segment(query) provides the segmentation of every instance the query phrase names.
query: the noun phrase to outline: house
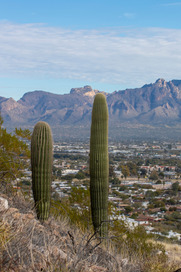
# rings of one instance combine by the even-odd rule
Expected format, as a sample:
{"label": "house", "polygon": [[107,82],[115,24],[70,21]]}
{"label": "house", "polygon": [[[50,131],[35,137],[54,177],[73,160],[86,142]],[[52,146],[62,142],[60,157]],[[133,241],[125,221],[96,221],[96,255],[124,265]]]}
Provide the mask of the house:
{"label": "house", "polygon": [[167,179],[175,179],[176,173],[175,171],[165,171],[164,173],[164,177]]}

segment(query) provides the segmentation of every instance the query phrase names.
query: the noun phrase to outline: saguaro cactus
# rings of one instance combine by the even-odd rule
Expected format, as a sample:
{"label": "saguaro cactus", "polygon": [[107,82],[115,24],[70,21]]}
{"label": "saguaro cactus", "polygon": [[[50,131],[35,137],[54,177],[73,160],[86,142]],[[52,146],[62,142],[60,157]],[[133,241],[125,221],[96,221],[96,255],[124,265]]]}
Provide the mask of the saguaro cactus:
{"label": "saguaro cactus", "polygon": [[45,221],[49,216],[50,202],[51,187],[52,167],[53,157],[52,153],[53,147],[52,135],[50,126],[45,122],[38,122],[35,126],[33,132],[31,140],[31,158],[32,180],[32,187],[36,210],[38,219]]}
{"label": "saguaro cactus", "polygon": [[106,99],[102,93],[98,93],[95,97],[93,105],[92,114],[91,132],[90,143],[90,184],[91,204],[92,222],[93,220],[94,231],[98,230],[101,237],[107,236],[107,231],[108,209],[108,181],[109,169],[108,146],[108,109]]}

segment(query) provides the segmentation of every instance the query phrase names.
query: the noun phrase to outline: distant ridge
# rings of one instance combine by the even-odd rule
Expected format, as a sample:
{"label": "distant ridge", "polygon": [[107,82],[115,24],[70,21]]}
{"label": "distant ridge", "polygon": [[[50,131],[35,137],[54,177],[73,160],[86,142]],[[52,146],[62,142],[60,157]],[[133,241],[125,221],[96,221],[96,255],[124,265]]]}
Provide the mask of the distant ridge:
{"label": "distant ridge", "polygon": [[[140,88],[128,89],[121,91],[116,91],[112,93],[103,93],[107,96],[107,100],[109,111],[109,133],[110,137],[125,138],[131,138],[136,139],[142,137],[149,138],[172,138],[179,137],[181,129],[181,80],[173,80],[168,82],[160,78],[155,83],[147,84]],[[40,120],[46,121],[51,125],[55,138],[73,137],[82,138],[89,137],[89,132],[93,99],[95,95],[98,91],[87,85],[80,88],[72,88],[69,94],[60,95],[42,91],[36,91],[25,93],[21,99],[16,101],[12,98],[8,98],[0,97],[0,108],[2,116],[4,120],[4,125],[10,130],[16,127],[19,127],[32,129],[36,122]]]}

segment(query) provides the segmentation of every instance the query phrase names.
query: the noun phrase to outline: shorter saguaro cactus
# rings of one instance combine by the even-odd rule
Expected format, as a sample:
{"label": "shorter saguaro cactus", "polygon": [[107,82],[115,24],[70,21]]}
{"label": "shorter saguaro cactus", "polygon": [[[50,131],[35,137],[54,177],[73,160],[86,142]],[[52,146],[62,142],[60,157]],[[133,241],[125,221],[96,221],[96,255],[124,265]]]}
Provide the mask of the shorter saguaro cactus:
{"label": "shorter saguaro cactus", "polygon": [[109,169],[108,146],[108,109],[106,99],[102,93],[98,93],[95,97],[92,112],[91,134],[90,141],[90,185],[91,205],[91,209],[93,225],[95,231],[99,231],[101,237],[107,237],[108,204],[108,181]]}
{"label": "shorter saguaro cactus", "polygon": [[31,159],[32,181],[32,185],[33,195],[35,203],[35,207],[38,219],[43,221],[49,218],[49,214],[50,206],[51,184],[52,173],[53,153],[53,145],[52,134],[50,126],[45,122],[40,121],[35,125],[32,136],[31,141]]}

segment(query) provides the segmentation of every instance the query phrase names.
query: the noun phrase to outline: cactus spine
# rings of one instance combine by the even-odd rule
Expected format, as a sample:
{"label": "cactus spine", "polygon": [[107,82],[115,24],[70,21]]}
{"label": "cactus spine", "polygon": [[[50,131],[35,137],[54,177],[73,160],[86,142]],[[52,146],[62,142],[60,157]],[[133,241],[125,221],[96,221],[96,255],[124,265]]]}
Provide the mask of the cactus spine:
{"label": "cactus spine", "polygon": [[53,146],[52,135],[50,126],[45,122],[38,122],[35,126],[33,132],[31,140],[31,158],[32,180],[32,187],[36,210],[38,219],[43,221],[48,219],[50,206],[51,182],[52,173],[53,153],[52,155]]}
{"label": "cactus spine", "polygon": [[95,97],[93,105],[92,114],[91,132],[90,141],[90,183],[91,205],[91,209],[93,225],[95,231],[99,230],[100,237],[106,237],[107,235],[108,206],[108,181],[109,169],[108,146],[108,109],[106,99],[102,93],[98,93]]}

